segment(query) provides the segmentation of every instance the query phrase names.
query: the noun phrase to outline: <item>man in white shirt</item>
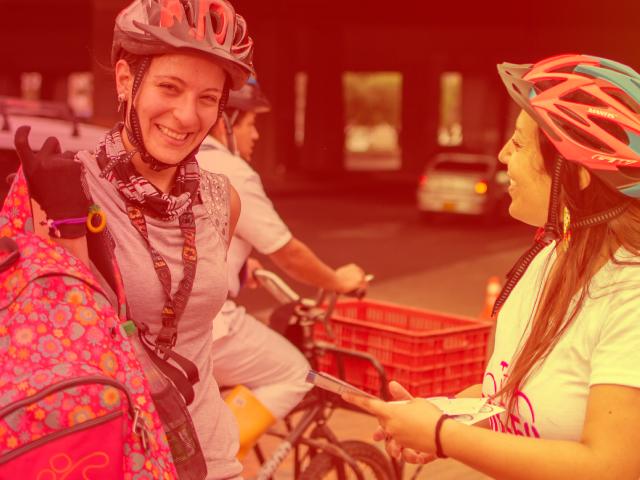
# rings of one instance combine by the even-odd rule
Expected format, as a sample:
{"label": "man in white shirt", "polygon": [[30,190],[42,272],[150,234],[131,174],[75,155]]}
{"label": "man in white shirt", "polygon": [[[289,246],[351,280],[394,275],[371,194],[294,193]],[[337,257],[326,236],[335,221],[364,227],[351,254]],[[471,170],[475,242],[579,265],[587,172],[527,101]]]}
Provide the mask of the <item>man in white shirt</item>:
{"label": "man in white shirt", "polygon": [[[223,121],[218,122],[203,143],[197,156],[200,166],[205,170],[227,175],[241,198],[242,210],[228,252],[229,286],[229,298],[237,297],[246,271],[245,265],[253,248],[269,257],[277,266],[294,279],[313,286],[342,293],[365,287],[364,271],[353,263],[334,270],[317,257],[308,246],[293,236],[274,208],[272,203],[265,193],[259,176],[249,164],[255,143],[259,137],[255,124],[256,115],[270,110],[269,103],[262,93],[255,79],[251,78],[241,90],[230,93]],[[251,389],[253,394],[271,415],[270,421],[261,430],[266,430],[271,422],[283,417],[299,402],[311,386],[304,382],[309,365],[300,352],[283,337],[246,312],[243,307],[228,299],[214,322],[214,375],[220,385],[231,386],[241,384]],[[242,419],[239,419],[241,428],[241,455],[249,446],[242,438]]]}

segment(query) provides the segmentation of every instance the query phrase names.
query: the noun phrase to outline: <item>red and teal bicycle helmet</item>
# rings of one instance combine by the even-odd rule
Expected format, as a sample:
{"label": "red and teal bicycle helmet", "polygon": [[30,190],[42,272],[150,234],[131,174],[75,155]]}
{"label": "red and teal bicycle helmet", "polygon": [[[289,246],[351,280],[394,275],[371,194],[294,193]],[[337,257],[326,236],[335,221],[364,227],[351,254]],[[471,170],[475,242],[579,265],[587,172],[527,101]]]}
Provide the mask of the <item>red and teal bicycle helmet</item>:
{"label": "red and teal bicycle helmet", "polygon": [[509,93],[519,106],[529,113],[543,130],[563,158],[582,165],[609,185],[629,197],[640,198],[640,75],[628,66],[607,59],[585,55],[569,54],[552,57],[531,65],[518,65],[506,63],[498,65],[498,71]]}
{"label": "red and teal bicycle helmet", "polygon": [[535,243],[519,260],[509,273],[507,280],[493,307],[492,316],[495,316],[536,255],[552,241],[560,239],[560,177],[565,161],[575,162],[583,166],[611,187],[631,198],[607,210],[571,221],[572,228],[587,228],[608,222],[622,213],[634,199],[640,198],[640,75],[628,66],[606,59],[587,55],[567,54],[552,57],[531,65],[520,65],[505,63],[498,65],[498,72],[511,96],[537,123],[559,154],[555,160],[551,178],[550,201],[547,221],[536,237]]}

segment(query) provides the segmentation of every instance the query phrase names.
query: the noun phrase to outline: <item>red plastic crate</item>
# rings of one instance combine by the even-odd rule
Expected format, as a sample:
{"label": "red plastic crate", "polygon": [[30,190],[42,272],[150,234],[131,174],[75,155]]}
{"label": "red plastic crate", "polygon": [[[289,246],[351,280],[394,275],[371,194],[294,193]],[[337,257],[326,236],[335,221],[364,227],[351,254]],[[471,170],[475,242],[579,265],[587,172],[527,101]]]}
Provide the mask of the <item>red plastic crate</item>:
{"label": "red plastic crate", "polygon": [[[349,300],[338,303],[330,321],[336,337],[331,341],[322,325],[317,324],[314,331],[315,339],[333,343],[342,348],[368,353],[377,358],[384,367],[389,380],[397,380],[413,394],[422,397],[453,394],[472,384],[482,382],[487,344],[491,323],[474,319],[395,305],[371,300]],[[344,355],[344,379],[358,387],[375,394],[380,394],[379,375],[369,362]],[[337,359],[333,353],[328,353],[319,359],[318,368],[333,375],[339,375]]]}

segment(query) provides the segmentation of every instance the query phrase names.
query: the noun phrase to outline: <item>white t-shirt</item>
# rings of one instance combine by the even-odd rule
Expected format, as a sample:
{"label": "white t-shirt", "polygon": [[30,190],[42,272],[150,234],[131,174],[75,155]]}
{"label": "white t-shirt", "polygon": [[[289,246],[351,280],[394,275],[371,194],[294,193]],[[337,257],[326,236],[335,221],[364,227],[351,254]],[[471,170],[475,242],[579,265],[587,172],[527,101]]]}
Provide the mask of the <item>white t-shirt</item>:
{"label": "white t-shirt", "polygon": [[272,203],[266,194],[259,176],[244,159],[231,153],[224,145],[209,135],[203,143],[197,156],[198,163],[202,169],[212,172],[226,175],[238,193],[241,201],[241,213],[228,251],[229,294],[232,298],[238,295],[240,288],[239,273],[254,247],[260,254],[269,255],[280,249],[292,239],[292,235],[286,225],[275,210]]}
{"label": "white t-shirt", "polygon": [[[542,365],[537,367],[518,395],[518,413],[507,420],[505,415],[493,418],[491,426],[494,430],[533,437],[579,441],[583,432],[589,388],[597,384],[614,384],[640,388],[640,266],[618,265],[609,261],[593,278],[582,309]],[[498,316],[494,351],[486,369],[483,384],[483,396],[490,396],[500,389],[509,373],[509,367],[518,349],[530,332],[530,323],[537,295],[556,257],[553,244],[545,248],[532,262],[503,306]],[[640,262],[640,257],[634,257],[626,250],[620,249],[615,256],[620,260]]]}

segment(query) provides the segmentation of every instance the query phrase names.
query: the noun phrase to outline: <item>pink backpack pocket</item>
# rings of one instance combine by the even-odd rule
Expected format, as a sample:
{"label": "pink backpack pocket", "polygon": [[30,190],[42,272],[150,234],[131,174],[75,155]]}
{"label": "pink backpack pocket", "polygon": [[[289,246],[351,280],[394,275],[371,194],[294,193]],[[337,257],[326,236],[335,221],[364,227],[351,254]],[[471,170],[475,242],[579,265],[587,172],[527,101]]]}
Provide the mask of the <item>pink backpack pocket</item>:
{"label": "pink backpack pocket", "polygon": [[101,374],[88,375],[86,366],[75,364],[59,364],[53,369],[64,374],[65,379],[50,370],[40,370],[31,375],[39,380],[47,378],[51,383],[30,395],[22,393],[18,390],[25,380],[18,379],[16,391],[8,394],[16,394],[18,398],[0,410],[0,428],[8,434],[3,450],[0,454],[0,478],[31,478],[49,480],[74,478],[107,479],[121,478],[123,474],[124,447],[131,419],[137,435],[144,437],[148,435],[143,423],[134,419],[139,419],[139,410],[133,405],[131,396],[124,385]]}

